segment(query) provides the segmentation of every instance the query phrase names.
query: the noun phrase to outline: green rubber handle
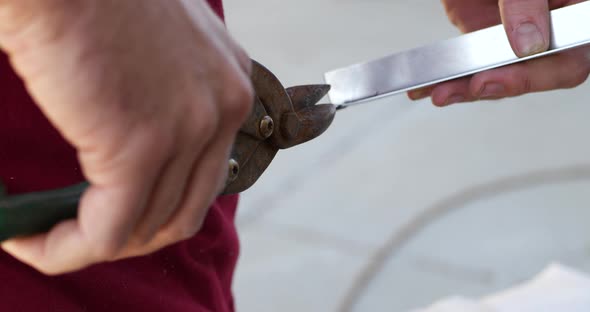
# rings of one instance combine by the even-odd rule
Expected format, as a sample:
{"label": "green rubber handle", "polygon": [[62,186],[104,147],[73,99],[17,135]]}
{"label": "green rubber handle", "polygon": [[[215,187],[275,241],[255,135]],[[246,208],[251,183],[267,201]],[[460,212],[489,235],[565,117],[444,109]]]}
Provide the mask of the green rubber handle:
{"label": "green rubber handle", "polygon": [[80,198],[84,191],[89,185],[85,182],[66,188],[49,191],[40,192],[11,196],[0,196],[0,242],[11,238],[47,232],[55,225],[63,221],[77,217],[77,210]]}

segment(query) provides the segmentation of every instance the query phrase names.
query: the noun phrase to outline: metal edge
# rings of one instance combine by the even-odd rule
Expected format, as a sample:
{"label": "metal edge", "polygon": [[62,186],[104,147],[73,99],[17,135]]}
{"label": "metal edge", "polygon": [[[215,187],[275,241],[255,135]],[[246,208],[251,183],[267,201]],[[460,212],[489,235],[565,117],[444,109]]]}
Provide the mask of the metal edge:
{"label": "metal edge", "polygon": [[[334,101],[332,96],[334,88],[327,94],[328,98],[332,104],[346,106],[350,106],[394,95],[412,90],[434,85],[443,82],[471,75],[480,72],[546,56],[574,48],[590,44],[590,29],[587,36],[579,42],[570,45],[554,47],[545,52],[526,57],[513,59],[496,63],[491,65],[480,67],[476,69],[445,77],[441,79],[433,80],[426,83],[419,84],[409,87],[385,93],[373,95],[369,95],[363,98],[359,98],[351,101]],[[426,45],[392,54],[369,61],[361,62],[329,71],[324,73],[324,82],[330,85],[330,77],[339,73],[349,71],[356,68],[367,67],[382,62],[386,61],[398,55],[406,53],[410,53],[430,48],[434,45],[470,36],[474,37],[478,36],[484,32],[499,31],[505,32],[502,24],[500,24],[462,35],[450,38]],[[556,20],[556,17],[563,18],[565,14],[585,15],[588,11],[588,19],[590,19],[590,1],[586,1],[551,11],[552,20]],[[554,27],[552,30],[552,39],[556,36]]]}

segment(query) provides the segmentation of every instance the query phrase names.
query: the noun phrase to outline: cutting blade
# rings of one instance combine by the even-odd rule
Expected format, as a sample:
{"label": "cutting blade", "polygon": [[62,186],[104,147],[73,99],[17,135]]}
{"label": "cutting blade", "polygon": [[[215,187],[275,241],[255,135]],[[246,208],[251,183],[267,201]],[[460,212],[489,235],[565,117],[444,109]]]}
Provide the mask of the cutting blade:
{"label": "cutting blade", "polygon": [[328,95],[332,104],[346,106],[431,85],[477,73],[486,70],[541,57],[590,43],[590,0],[578,4],[551,11],[551,43],[548,51],[524,58],[517,57],[511,47],[503,26],[499,25],[456,37],[418,48],[398,53],[371,61],[357,64],[327,72],[324,77],[326,83],[332,86]]}

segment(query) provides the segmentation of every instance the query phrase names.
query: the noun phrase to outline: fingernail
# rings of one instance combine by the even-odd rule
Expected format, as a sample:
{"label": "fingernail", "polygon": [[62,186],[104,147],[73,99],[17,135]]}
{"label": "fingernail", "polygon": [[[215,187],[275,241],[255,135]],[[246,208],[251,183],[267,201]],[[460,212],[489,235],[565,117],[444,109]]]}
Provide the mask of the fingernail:
{"label": "fingernail", "polygon": [[408,92],[408,96],[409,96],[411,100],[419,100],[429,96],[430,94],[430,90],[426,89],[419,89],[417,90],[413,90]]}
{"label": "fingernail", "polygon": [[545,42],[542,34],[539,28],[533,23],[528,22],[526,23],[520,24],[516,30],[516,48],[521,57],[527,56],[544,51],[545,47]]}
{"label": "fingernail", "polygon": [[464,100],[465,102],[465,97],[461,95],[453,95],[449,97],[445,103],[444,106],[450,105],[463,102]]}
{"label": "fingernail", "polygon": [[485,99],[488,98],[493,98],[503,96],[501,95],[505,92],[505,88],[502,84],[496,83],[489,83],[485,84],[482,90],[479,95],[479,98]]}

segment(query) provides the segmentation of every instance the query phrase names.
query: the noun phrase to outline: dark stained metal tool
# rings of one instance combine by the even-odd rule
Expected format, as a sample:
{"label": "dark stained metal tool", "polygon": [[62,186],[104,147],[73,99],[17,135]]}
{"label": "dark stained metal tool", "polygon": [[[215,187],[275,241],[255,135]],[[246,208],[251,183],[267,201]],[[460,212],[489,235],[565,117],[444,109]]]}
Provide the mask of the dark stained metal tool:
{"label": "dark stained metal tool", "polygon": [[[221,195],[241,193],[252,187],[270,165],[279,150],[291,148],[314,139],[326,131],[335,117],[336,106],[329,104],[316,105],[330,90],[330,85],[308,85],[285,88],[273,73],[257,62],[253,61],[252,81],[255,91],[254,106],[250,115],[238,133],[228,163],[228,176],[226,186]],[[79,199],[89,185],[85,182],[67,188],[6,197],[0,184],[0,241],[15,237],[46,232],[59,222],[76,217]]]}
{"label": "dark stained metal tool", "polygon": [[279,150],[290,148],[309,141],[321,135],[331,124],[336,114],[336,107],[331,104],[316,105],[330,90],[330,85],[312,85],[298,86],[285,89],[279,80],[267,69],[255,61],[251,78],[256,93],[253,111],[238,133],[230,161],[228,183],[222,194],[231,194],[243,192],[252,186],[266,170]]}

